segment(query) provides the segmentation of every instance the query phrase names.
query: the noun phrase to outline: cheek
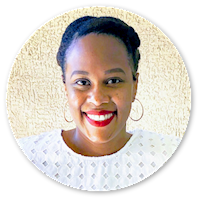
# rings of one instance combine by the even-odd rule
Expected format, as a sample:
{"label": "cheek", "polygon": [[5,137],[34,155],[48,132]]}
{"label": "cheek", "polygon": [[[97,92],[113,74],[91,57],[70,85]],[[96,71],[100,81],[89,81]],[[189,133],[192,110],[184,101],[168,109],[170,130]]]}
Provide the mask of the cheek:
{"label": "cheek", "polygon": [[120,108],[119,113],[120,111],[123,118],[127,116],[128,115],[129,115],[131,107],[131,102],[129,101],[130,102],[124,101],[120,106],[119,110]]}
{"label": "cheek", "polygon": [[84,99],[85,99],[83,94],[74,90],[70,89],[72,90],[69,90],[68,95],[68,100],[71,113],[74,113],[72,114],[77,113],[73,111],[77,110],[80,110],[82,105],[83,105],[84,101]]}
{"label": "cheek", "polygon": [[127,91],[129,91],[130,90],[126,90],[120,93],[116,93],[113,98],[113,100],[115,103],[117,107],[117,109],[119,113],[119,115],[128,115],[130,111],[131,107],[132,100],[131,93]]}

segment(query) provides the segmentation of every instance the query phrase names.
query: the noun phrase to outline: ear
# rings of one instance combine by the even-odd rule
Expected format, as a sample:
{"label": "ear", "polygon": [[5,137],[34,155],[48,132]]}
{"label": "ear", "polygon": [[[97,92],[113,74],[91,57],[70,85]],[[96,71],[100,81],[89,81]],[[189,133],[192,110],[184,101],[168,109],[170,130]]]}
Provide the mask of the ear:
{"label": "ear", "polygon": [[137,94],[137,90],[138,84],[139,73],[136,73],[136,79],[133,84],[134,84],[133,87],[133,97],[132,102],[134,102],[136,94]]}
{"label": "ear", "polygon": [[61,77],[63,81],[64,88],[66,93],[67,98],[68,97],[67,86],[66,88],[65,80],[63,75],[61,75]]}

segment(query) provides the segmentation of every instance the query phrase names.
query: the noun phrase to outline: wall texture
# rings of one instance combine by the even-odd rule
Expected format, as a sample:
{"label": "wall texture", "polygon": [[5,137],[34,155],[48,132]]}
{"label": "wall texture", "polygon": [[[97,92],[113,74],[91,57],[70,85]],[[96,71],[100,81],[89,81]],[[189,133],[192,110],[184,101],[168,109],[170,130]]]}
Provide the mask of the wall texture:
{"label": "wall texture", "polygon": [[[62,73],[56,61],[56,55],[62,35],[68,24],[80,17],[85,15],[100,16],[111,16],[120,18],[133,27],[139,35],[141,42],[140,50],[141,54],[141,60],[139,66],[139,78],[137,98],[142,102],[144,109],[144,116],[140,121],[134,122],[128,119],[127,124],[127,131],[136,128],[140,128],[166,134],[173,134],[182,137],[185,133],[189,118],[191,105],[191,92],[188,74],[182,59],[177,50],[168,38],[155,26],[145,19],[134,14],[120,9],[105,7],[92,7],[71,11],[55,18],[47,23],[35,32],[25,44],[17,56],[11,71],[7,91],[7,107],[10,124],[13,132],[16,138],[39,134],[42,132],[58,128],[69,129],[76,127],[74,123],[67,123],[64,119],[64,108],[67,100],[65,94],[61,77]],[[133,103],[134,111],[131,112],[131,117],[136,118],[141,115],[141,108],[139,103]],[[66,108],[66,114],[70,120],[71,118]]]}

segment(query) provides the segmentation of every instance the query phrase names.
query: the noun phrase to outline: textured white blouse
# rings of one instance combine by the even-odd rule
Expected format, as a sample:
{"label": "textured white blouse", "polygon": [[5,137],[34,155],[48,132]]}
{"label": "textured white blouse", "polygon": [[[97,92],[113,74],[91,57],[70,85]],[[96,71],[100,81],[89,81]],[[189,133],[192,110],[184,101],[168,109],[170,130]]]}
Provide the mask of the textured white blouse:
{"label": "textured white blouse", "polygon": [[18,142],[21,148],[28,158],[31,161],[44,173],[53,179],[65,185],[82,190],[95,191],[103,191],[114,190],[127,187],[137,183],[148,177],[160,168],[172,155],[178,146],[181,140],[180,138],[174,136],[159,134],[147,131],[137,129],[131,132],[132,136],[123,148],[117,152],[113,154],[105,156],[95,157],[84,156],[76,153],[67,146],[61,135],[62,130],[54,130],[50,132],[46,132],[40,135],[19,139]]}

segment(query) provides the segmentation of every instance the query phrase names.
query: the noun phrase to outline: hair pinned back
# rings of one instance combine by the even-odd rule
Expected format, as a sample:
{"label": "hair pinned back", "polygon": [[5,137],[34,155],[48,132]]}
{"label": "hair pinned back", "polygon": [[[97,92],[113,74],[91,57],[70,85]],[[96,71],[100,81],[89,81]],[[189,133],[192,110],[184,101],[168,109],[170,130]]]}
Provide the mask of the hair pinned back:
{"label": "hair pinned back", "polygon": [[138,35],[133,28],[129,26],[129,28],[128,35],[130,39],[129,39],[131,43],[132,49],[133,47],[138,48],[140,45],[140,41]]}
{"label": "hair pinned back", "polygon": [[57,53],[57,61],[58,65],[62,67],[63,69],[64,65],[65,55],[66,51],[70,46],[73,40],[74,35],[78,32],[79,28],[88,20],[89,20],[94,17],[87,16],[78,19],[71,23],[66,29],[62,37],[62,38],[59,49]]}
{"label": "hair pinned back", "polygon": [[111,35],[119,39],[125,44],[129,57],[131,60],[130,64],[131,63],[133,63],[132,69],[133,75],[133,79],[136,80],[135,76],[138,68],[138,64],[140,59],[140,54],[138,48],[140,45],[140,40],[138,36],[138,35],[133,28],[129,26],[121,20],[117,18],[109,17],[98,17],[86,16],[78,19],[71,23],[66,29],[63,35],[59,49],[57,55],[57,60],[58,64],[62,69],[63,75],[65,78],[65,71],[66,53],[74,40],[87,35],[91,33]]}

